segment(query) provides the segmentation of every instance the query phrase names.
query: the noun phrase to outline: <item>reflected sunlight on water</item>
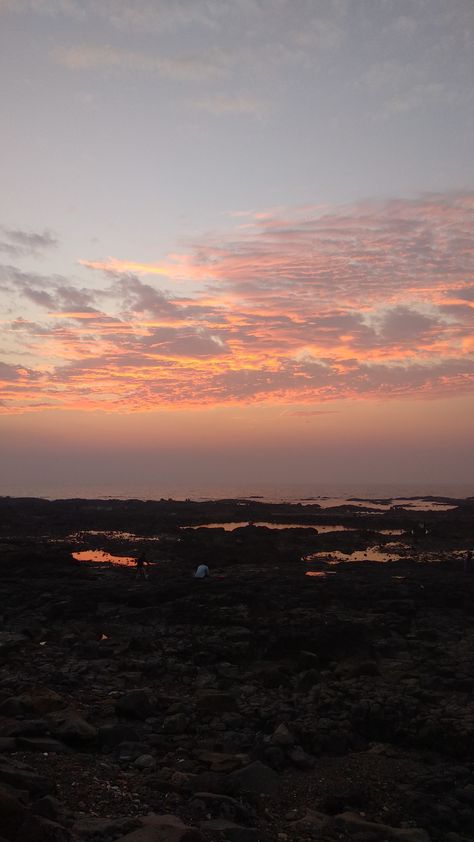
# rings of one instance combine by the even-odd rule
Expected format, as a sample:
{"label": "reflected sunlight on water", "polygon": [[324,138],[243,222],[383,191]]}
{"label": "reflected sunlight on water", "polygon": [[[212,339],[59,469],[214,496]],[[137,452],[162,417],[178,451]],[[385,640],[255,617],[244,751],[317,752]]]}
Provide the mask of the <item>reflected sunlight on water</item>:
{"label": "reflected sunlight on water", "polygon": [[330,532],[355,531],[353,529],[339,525],[323,525],[292,523],[253,522],[235,522],[209,523],[191,526],[182,526],[181,529],[192,529],[196,530],[201,528],[212,529],[222,528],[226,531],[233,531],[236,529],[250,526],[257,527],[263,527],[280,530],[287,529],[311,529],[316,531],[320,534]]}
{"label": "reflected sunlight on water", "polygon": [[135,566],[136,562],[135,558],[131,557],[116,556],[100,550],[87,550],[83,551],[72,553],[72,557],[76,560],[86,562],[110,564],[118,566]]}
{"label": "reflected sunlight on water", "polygon": [[393,552],[387,553],[375,547],[371,547],[366,550],[355,551],[351,553],[346,553],[341,551],[323,552],[316,552],[304,557],[304,561],[309,562],[323,561],[329,564],[336,564],[345,561],[353,562],[362,561],[388,562],[398,560],[402,557],[398,554]]}

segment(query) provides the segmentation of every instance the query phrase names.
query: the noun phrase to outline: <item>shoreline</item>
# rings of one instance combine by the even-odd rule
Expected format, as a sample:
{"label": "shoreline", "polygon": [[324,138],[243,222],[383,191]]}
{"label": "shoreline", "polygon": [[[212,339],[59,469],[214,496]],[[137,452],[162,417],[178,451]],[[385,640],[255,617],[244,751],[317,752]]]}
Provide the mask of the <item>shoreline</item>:
{"label": "shoreline", "polygon": [[[355,511],[350,508],[308,511],[317,528],[290,526],[303,507],[233,500],[210,503],[66,501],[56,503],[0,498],[0,596],[4,612],[0,643],[0,795],[19,827],[7,839],[45,839],[66,842],[134,842],[133,836],[177,842],[272,842],[276,840],[332,842],[365,838],[403,842],[466,842],[474,832],[474,573],[464,573],[462,552],[474,541],[474,500],[447,511]],[[385,549],[394,539],[380,531],[390,525],[403,531],[407,554],[393,562],[303,561],[307,552],[362,553],[375,541]],[[138,579],[131,568],[75,561],[71,554],[80,547],[133,555],[145,548],[151,557],[148,580]],[[249,525],[229,531],[193,523],[204,516],[226,522],[243,513],[288,518],[289,528]],[[211,577],[196,581],[192,574],[201,561],[209,565]],[[352,529],[316,532],[329,522]],[[434,555],[440,563],[422,562]]]}

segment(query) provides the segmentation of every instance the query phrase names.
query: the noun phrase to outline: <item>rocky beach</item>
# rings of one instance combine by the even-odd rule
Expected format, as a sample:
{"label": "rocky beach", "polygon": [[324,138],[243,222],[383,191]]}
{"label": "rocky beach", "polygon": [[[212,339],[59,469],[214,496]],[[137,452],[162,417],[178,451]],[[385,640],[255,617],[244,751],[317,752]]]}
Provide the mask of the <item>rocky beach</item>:
{"label": "rocky beach", "polygon": [[[354,500],[328,506],[310,501],[299,505],[252,500],[190,501],[48,500],[4,497],[0,499],[1,591],[0,674],[0,841],[7,842],[328,842],[339,840],[418,842],[473,840],[474,832],[474,570],[465,569],[466,552],[474,548],[474,499]],[[148,577],[138,577],[131,560],[145,553]],[[209,565],[211,577],[198,580],[192,575],[200,562]]]}

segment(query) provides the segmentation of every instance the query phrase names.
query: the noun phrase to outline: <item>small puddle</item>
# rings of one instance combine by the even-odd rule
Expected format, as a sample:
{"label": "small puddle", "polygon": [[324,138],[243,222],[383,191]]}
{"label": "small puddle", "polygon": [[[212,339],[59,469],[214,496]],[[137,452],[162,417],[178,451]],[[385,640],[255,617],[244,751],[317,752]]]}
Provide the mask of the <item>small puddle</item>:
{"label": "small puddle", "polygon": [[160,541],[160,536],[141,536],[134,533],[121,531],[99,530],[87,530],[71,533],[67,539],[75,541],[82,540],[87,537],[102,537],[113,540],[125,540],[131,542],[141,542]]}
{"label": "small puddle", "polygon": [[404,534],[405,534],[405,530],[401,529],[383,529],[381,530],[374,530],[378,532],[378,534],[390,536],[400,536]]}
{"label": "small puddle", "polygon": [[380,550],[375,547],[371,547],[366,550],[356,551],[349,553],[345,553],[341,551],[334,551],[330,553],[326,552],[318,552],[305,556],[303,560],[307,562],[324,561],[329,564],[336,564],[347,561],[352,562],[364,561],[389,562],[399,560],[402,556],[392,552],[388,553]]}
{"label": "small puddle", "polygon": [[265,527],[271,529],[281,530],[286,529],[309,529],[316,531],[320,534],[331,532],[354,531],[353,529],[339,525],[318,525],[312,524],[290,523],[256,522],[251,522],[245,522],[208,523],[194,526],[182,526],[181,529],[190,529],[194,530],[202,528],[211,529],[223,529],[228,532],[233,531],[236,529],[250,526],[259,527]]}
{"label": "small puddle", "polygon": [[135,558],[131,557],[116,556],[100,550],[86,550],[72,553],[72,557],[76,560],[84,562],[110,564],[118,566],[135,566],[136,562]]}
{"label": "small puddle", "polygon": [[427,500],[423,498],[392,498],[383,501],[357,498],[339,498],[324,497],[320,498],[314,498],[314,502],[321,506],[321,508],[345,507],[349,506],[363,509],[383,511],[387,511],[393,508],[414,511],[447,511],[457,508],[457,504],[450,504]]}

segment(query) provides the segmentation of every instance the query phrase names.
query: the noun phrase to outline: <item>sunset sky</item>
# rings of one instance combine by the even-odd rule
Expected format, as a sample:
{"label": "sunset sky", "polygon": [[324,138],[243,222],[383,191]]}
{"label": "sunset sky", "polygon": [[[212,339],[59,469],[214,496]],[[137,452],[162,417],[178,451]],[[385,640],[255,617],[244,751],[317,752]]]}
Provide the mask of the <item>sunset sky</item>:
{"label": "sunset sky", "polygon": [[474,2],[467,0],[0,0],[0,86],[2,99],[0,253],[0,493],[102,484],[118,491],[143,483],[156,489],[236,483],[250,492],[260,483],[471,483],[474,492],[474,60]]}

